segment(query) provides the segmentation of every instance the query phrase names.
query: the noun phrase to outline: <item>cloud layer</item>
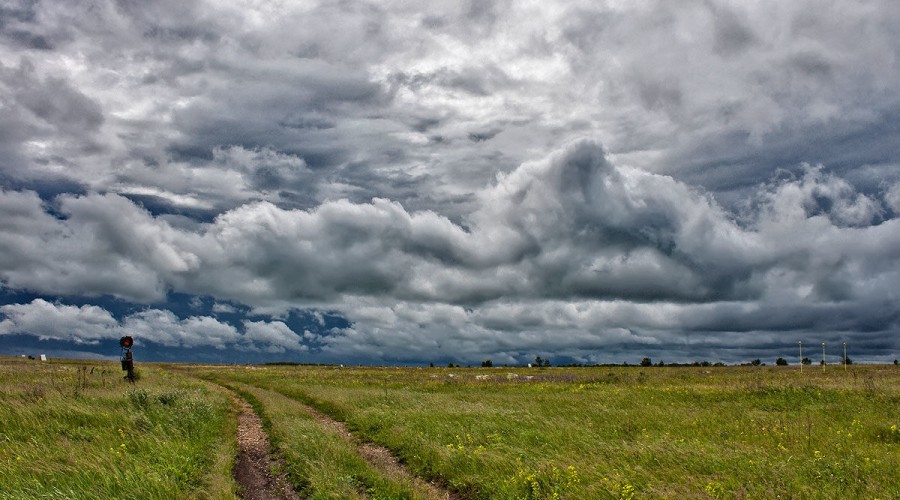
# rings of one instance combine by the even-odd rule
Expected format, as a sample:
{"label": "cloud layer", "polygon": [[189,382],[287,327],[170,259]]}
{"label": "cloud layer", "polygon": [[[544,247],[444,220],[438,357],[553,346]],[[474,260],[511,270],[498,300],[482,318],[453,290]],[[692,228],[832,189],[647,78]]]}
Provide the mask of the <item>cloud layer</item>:
{"label": "cloud layer", "polygon": [[[321,340],[325,350],[360,354],[373,345],[392,345],[392,356],[409,357],[441,341],[456,349],[471,342],[473,353],[570,345],[577,350],[608,343],[656,344],[675,342],[687,332],[745,334],[744,344],[759,342],[757,331],[770,341],[792,339],[802,332],[853,334],[860,332],[890,332],[897,328],[895,283],[900,277],[898,219],[886,219],[892,190],[881,199],[861,194],[844,180],[810,166],[798,177],[761,187],[740,218],[722,209],[711,197],[668,176],[615,165],[600,145],[580,141],[540,161],[528,162],[477,194],[477,208],[459,224],[430,211],[409,212],[398,202],[375,198],[371,203],[327,202],[309,210],[283,209],[264,201],[240,206],[192,229],[180,228],[115,194],[61,195],[48,206],[34,192],[3,192],[0,202],[9,216],[1,223],[3,259],[0,275],[8,287],[75,296],[110,295],[135,302],[162,301],[167,291],[213,296],[254,307],[257,311],[283,315],[292,308],[338,309],[355,325]],[[154,309],[126,319],[124,326],[165,344],[204,336],[212,346],[240,342],[238,330],[209,318],[178,319],[172,314]],[[244,341],[260,340],[272,347],[303,349],[284,324],[245,323]],[[10,308],[7,331],[45,332],[47,328]],[[71,313],[83,324],[98,311],[83,308]]]}
{"label": "cloud layer", "polygon": [[[850,339],[868,359],[882,359],[898,348],[898,256],[900,85],[899,9],[893,2],[649,2],[454,2],[430,5],[427,12],[403,2],[258,4],[244,1],[63,4],[21,0],[0,7],[0,287],[45,297],[2,305],[2,331],[90,343],[132,329],[164,345],[199,345],[377,360],[524,358],[538,351],[589,362],[642,351],[733,359],[807,338]],[[352,325],[295,333],[282,319],[297,310],[337,312]],[[178,315],[161,305],[174,293],[220,301],[208,315]],[[105,296],[149,307],[122,317],[101,306]],[[243,317],[225,302],[251,307],[254,317]]]}

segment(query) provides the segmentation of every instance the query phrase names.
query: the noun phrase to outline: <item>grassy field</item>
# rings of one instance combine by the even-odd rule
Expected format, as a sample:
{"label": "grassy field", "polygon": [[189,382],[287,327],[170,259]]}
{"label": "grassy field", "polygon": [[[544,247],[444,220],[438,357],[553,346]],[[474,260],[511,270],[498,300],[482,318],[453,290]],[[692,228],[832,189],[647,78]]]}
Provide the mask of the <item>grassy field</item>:
{"label": "grassy field", "polygon": [[363,438],[391,448],[417,475],[438,480],[470,498],[775,498],[900,498],[900,370],[893,366],[871,367],[855,366],[846,371],[830,367],[827,372],[808,368],[801,375],[796,368],[755,367],[687,368],[418,369],[311,367],[240,367],[206,370],[209,375],[274,391],[345,421]]}
{"label": "grassy field", "polygon": [[900,369],[894,366],[852,366],[848,369],[807,367],[801,375],[795,367],[482,369],[144,365],[136,389],[123,382],[110,363],[26,363],[5,358],[0,365],[0,498],[127,497],[139,498],[234,497],[235,487],[229,475],[234,447],[234,417],[227,395],[206,380],[229,386],[248,399],[262,415],[296,490],[311,498],[422,498],[422,491],[365,463],[355,446],[304,411],[305,404],[346,423],[360,439],[389,447],[415,475],[443,484],[467,498],[900,498]]}
{"label": "grassy field", "polygon": [[0,499],[47,498],[234,498],[235,486],[231,474],[234,452],[235,421],[230,400],[224,393],[194,379],[145,365],[140,368],[141,378],[134,387],[124,381],[118,363],[50,361],[45,363],[3,357],[0,361]]}

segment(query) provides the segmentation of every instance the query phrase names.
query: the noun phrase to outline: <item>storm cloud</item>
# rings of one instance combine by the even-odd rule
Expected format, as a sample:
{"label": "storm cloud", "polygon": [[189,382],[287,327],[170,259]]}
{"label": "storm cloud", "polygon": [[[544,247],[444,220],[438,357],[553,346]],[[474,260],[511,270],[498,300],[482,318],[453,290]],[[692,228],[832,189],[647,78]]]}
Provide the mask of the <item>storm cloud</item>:
{"label": "storm cloud", "polygon": [[[92,5],[23,1],[0,7],[0,286],[7,292],[41,296],[2,305],[1,332],[90,344],[130,330],[155,343],[375,362],[500,359],[518,363],[538,353],[580,362],[611,361],[644,353],[732,360],[784,353],[801,338],[851,342],[860,360],[892,360],[898,347],[898,303],[900,180],[896,137],[900,122],[899,9],[890,2],[656,2],[622,5],[610,2],[435,4],[427,12],[400,2],[255,6],[244,2],[99,2]],[[173,297],[204,297],[219,306],[203,314],[176,313],[165,305]],[[348,325],[289,327],[288,314],[338,314]],[[106,300],[128,303],[137,309],[117,315]]]}

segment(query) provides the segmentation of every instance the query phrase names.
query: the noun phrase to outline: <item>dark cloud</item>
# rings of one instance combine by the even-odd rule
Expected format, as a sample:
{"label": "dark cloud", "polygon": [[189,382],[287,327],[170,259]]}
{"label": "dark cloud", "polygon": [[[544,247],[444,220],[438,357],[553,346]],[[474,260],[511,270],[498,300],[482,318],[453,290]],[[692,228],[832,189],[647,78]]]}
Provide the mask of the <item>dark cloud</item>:
{"label": "dark cloud", "polygon": [[28,62],[24,62],[17,70],[5,72],[3,82],[21,106],[63,133],[75,133],[83,131],[96,131],[103,122],[103,115],[100,107],[97,103],[71,87],[68,82],[60,79],[50,78],[42,81],[36,78],[33,66]]}
{"label": "dark cloud", "polygon": [[710,7],[714,16],[714,51],[724,57],[733,56],[742,51],[746,50],[758,41],[753,29],[744,21],[739,13],[733,11],[726,6],[710,2]]}
{"label": "dark cloud", "polygon": [[[44,296],[6,301],[6,335],[32,330],[57,339],[59,352],[94,339],[87,333],[67,337],[27,318],[38,308],[75,325],[111,313],[110,336],[128,323],[166,346],[196,346],[214,359],[216,346],[254,356],[287,354],[410,362],[430,357],[477,360],[487,353],[511,363],[539,352],[585,362],[638,351],[687,357],[706,352],[734,359],[768,348],[782,352],[813,331],[829,342],[849,337],[871,360],[896,347],[896,337],[897,219],[900,203],[897,157],[900,10],[886,0],[857,5],[811,2],[740,4],[717,1],[642,4],[469,2],[419,7],[399,4],[334,3],[263,6],[167,1],[159,2],[6,2],[0,9],[0,282],[5,289]],[[304,311],[334,310],[345,322],[306,333],[288,318]],[[153,307],[118,314],[106,298]],[[197,306],[185,316],[169,298]]]}
{"label": "dark cloud", "polygon": [[414,91],[419,91],[432,86],[436,86],[452,91],[458,90],[477,96],[487,96],[498,90],[508,86],[513,83],[513,79],[497,65],[491,64],[478,66],[469,66],[459,69],[453,69],[445,67],[428,73],[415,73],[409,74],[401,72],[390,75],[389,80],[392,85],[402,85]]}
{"label": "dark cloud", "polygon": [[[104,114],[98,103],[75,88],[65,79],[53,77],[41,78],[30,59],[22,59],[16,68],[6,66],[0,60],[0,104],[3,112],[0,121],[0,152],[3,156],[3,176],[20,183],[40,182],[47,183],[78,183],[77,175],[58,167],[68,167],[72,162],[68,157],[101,152],[105,147],[98,140],[98,133],[104,122]],[[51,175],[47,170],[56,170]]]}
{"label": "dark cloud", "polygon": [[760,170],[772,176],[780,170],[799,170],[803,163],[821,164],[845,177],[854,177],[854,184],[872,188],[886,178],[891,182],[897,177],[889,172],[877,172],[874,179],[867,178],[863,165],[892,165],[896,163],[897,146],[891,137],[900,132],[900,115],[892,111],[867,123],[848,123],[827,128],[818,127],[795,131],[788,131],[761,144],[748,142],[745,134],[715,137],[697,144],[672,157],[670,172],[686,181],[715,192],[752,188],[770,179],[760,177]]}
{"label": "dark cloud", "polygon": [[16,31],[11,31],[4,34],[13,41],[13,42],[26,48],[42,50],[47,50],[52,49],[50,42],[45,37],[41,35],[22,30],[18,30]]}
{"label": "dark cloud", "polygon": [[30,1],[20,1],[18,2],[10,2],[0,7],[0,37],[6,38],[12,45],[25,49],[48,50],[53,48],[49,40],[43,34],[32,32],[34,28],[38,27],[37,20],[36,2]]}
{"label": "dark cloud", "polygon": [[[212,223],[192,230],[178,228],[114,195],[59,198],[61,219],[50,217],[33,193],[4,193],[4,211],[12,216],[4,226],[3,280],[11,286],[49,292],[121,296],[130,300],[158,300],[165,289],[208,295],[267,310],[328,306],[340,310],[354,325],[322,340],[322,352],[344,353],[344,342],[410,343],[413,332],[426,329],[425,341],[445,330],[464,329],[444,340],[449,345],[464,342],[467,334],[482,339],[479,350],[500,349],[506,341],[539,347],[561,339],[540,333],[557,329],[570,332],[573,347],[599,342],[657,344],[667,342],[666,328],[684,332],[765,332],[769,335],[821,330],[859,334],[895,328],[897,321],[889,281],[898,274],[896,219],[878,220],[883,202],[859,193],[841,179],[810,166],[803,176],[767,186],[760,192],[754,222],[740,227],[710,198],[669,177],[616,166],[600,146],[580,141],[541,161],[525,164],[481,193],[466,230],[434,212],[407,212],[400,204],[379,198],[363,205],[346,201],[327,202],[307,211],[281,209],[266,201],[245,205],[218,216]],[[163,343],[197,332],[221,345],[239,343],[239,330],[204,319],[186,322],[163,310],[136,315],[132,327],[178,332]],[[47,267],[64,238],[69,248],[62,277]],[[655,319],[643,323],[613,304],[631,302]],[[285,327],[276,325],[252,330],[254,337],[275,342]],[[116,281],[103,280],[102,269],[118,269]],[[71,310],[76,319],[94,310]],[[14,308],[6,316],[26,314]]]}
{"label": "dark cloud", "polygon": [[470,132],[468,135],[469,140],[476,142],[483,142],[491,139],[502,131],[497,129],[488,130],[477,132]]}

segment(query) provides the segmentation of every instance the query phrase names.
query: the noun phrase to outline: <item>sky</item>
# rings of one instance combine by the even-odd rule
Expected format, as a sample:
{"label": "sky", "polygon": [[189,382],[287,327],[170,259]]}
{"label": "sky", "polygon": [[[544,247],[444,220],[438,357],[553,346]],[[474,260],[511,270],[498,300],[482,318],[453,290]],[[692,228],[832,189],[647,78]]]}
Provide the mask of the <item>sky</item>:
{"label": "sky", "polygon": [[855,362],[888,362],[900,356],[900,42],[900,4],[891,0],[831,1],[455,1],[449,2],[353,1],[84,1],[0,0],[0,353],[115,359],[123,334],[136,338],[135,359],[235,363],[275,361],[364,364],[521,364],[540,356],[555,364],[709,361],[798,360],[798,341],[815,361],[825,341],[829,363],[839,361],[843,342]]}

